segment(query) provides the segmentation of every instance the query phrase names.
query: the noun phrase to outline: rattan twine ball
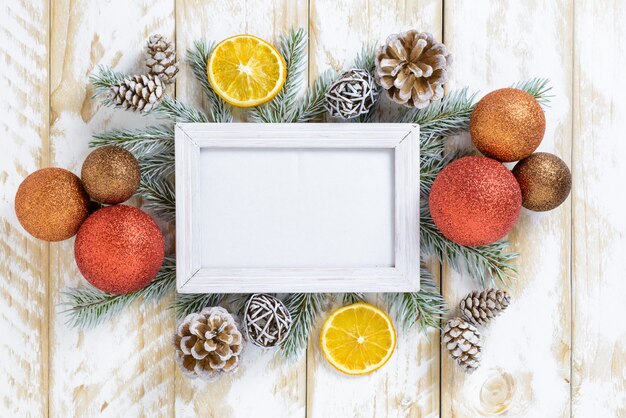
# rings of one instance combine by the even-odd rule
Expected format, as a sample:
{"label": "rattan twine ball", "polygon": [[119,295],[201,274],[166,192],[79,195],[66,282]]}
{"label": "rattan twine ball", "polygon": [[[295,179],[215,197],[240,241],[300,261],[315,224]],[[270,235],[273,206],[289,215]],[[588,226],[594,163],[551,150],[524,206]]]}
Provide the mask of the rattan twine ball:
{"label": "rattan twine ball", "polygon": [[140,171],[138,161],[128,150],[115,146],[103,146],[92,151],[85,160],[82,167],[81,176],[85,189],[91,198],[98,202],[108,204],[117,204],[128,200],[138,188],[140,180]]}
{"label": "rattan twine ball", "polygon": [[361,69],[351,69],[341,74],[339,78],[330,86],[325,96],[326,102],[326,108],[331,116],[346,119],[351,119],[368,113],[377,100],[379,92],[378,87],[374,79],[368,71]]}
{"label": "rattan twine ball", "polygon": [[285,339],[291,328],[292,320],[289,311],[282,301],[275,297],[267,294],[255,294],[250,297],[245,308],[244,325],[247,338],[255,345],[265,348],[277,346]]}

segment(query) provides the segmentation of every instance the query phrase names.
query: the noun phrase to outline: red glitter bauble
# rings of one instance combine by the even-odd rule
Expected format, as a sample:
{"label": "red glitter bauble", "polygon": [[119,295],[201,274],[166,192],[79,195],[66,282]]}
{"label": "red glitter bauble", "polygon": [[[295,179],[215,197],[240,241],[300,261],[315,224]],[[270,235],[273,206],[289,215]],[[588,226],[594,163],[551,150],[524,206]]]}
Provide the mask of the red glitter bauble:
{"label": "red glitter bauble", "polygon": [[446,166],[435,179],[430,192],[429,205],[431,215],[437,227],[448,239],[465,246],[477,246],[492,243],[504,237],[514,226],[521,210],[522,198],[520,188],[513,174],[501,162],[485,157],[471,156],[462,158]]}
{"label": "red glitter bauble", "polygon": [[76,263],[83,276],[95,287],[105,292],[116,294],[124,294],[138,290],[149,284],[159,271],[164,258],[164,241],[161,231],[151,217],[139,209],[129,206],[117,205],[100,209],[87,218],[78,231],[74,247]]}

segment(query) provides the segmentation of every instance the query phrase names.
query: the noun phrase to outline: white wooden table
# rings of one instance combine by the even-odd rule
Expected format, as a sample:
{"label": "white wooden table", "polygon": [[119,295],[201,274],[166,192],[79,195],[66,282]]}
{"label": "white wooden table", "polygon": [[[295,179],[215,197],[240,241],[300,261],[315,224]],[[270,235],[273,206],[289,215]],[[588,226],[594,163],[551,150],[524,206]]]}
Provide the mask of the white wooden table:
{"label": "white wooden table", "polygon": [[[2,144],[0,164],[0,416],[5,417],[174,417],[475,417],[501,413],[509,417],[626,417],[626,281],[626,220],[624,208],[626,133],[626,3],[620,0],[451,1],[435,0],[41,0],[4,0],[0,6],[0,128]],[[137,306],[112,321],[91,331],[77,332],[66,327],[58,305],[63,288],[82,281],[73,259],[73,240],[47,245],[27,235],[16,221],[12,202],[19,182],[38,167],[59,166],[79,172],[92,132],[137,123],[134,117],[97,106],[90,98],[86,77],[101,63],[123,71],[140,71],[143,42],[155,31],[175,38],[180,55],[197,39],[217,40],[246,31],[271,40],[291,26],[303,26],[309,31],[309,81],[328,68],[346,68],[364,43],[382,42],[389,33],[414,28],[431,32],[446,43],[455,57],[450,88],[469,86],[483,93],[536,75],[551,78],[555,96],[547,115],[547,133],[540,150],[559,154],[572,168],[574,184],[571,198],[555,211],[540,214],[524,211],[512,238],[520,257],[520,276],[513,286],[514,304],[487,330],[483,366],[474,375],[466,376],[441,351],[438,334],[401,333],[398,349],[389,364],[376,374],[359,378],[342,377],[329,368],[319,354],[314,331],[307,355],[293,363],[285,363],[280,356],[248,347],[240,373],[210,385],[185,379],[177,370],[169,340],[175,323],[167,301],[158,306]],[[445,298],[453,304],[477,283],[443,266],[441,282]],[[202,94],[186,67],[176,83],[176,97],[200,106]]]}

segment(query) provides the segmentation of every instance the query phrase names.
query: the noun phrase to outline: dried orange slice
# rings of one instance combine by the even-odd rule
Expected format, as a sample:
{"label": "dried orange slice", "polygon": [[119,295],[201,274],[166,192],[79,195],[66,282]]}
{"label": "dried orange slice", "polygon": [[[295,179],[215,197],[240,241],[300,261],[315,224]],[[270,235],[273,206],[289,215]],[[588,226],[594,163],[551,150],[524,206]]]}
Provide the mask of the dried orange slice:
{"label": "dried orange slice", "polygon": [[239,107],[248,107],[257,106],[267,102],[276,96],[282,88],[286,78],[286,65],[284,59],[276,48],[267,42],[252,35],[242,34],[225,39],[214,48],[209,58],[207,66],[207,74],[209,82],[216,93],[229,104]]}
{"label": "dried orange slice", "polygon": [[396,332],[390,317],[384,312],[375,306],[365,303],[356,303],[335,310],[326,320],[322,329],[320,339],[321,349],[327,361],[338,370],[349,375],[361,375],[370,373],[379,369],[387,362],[394,352],[396,345]]}

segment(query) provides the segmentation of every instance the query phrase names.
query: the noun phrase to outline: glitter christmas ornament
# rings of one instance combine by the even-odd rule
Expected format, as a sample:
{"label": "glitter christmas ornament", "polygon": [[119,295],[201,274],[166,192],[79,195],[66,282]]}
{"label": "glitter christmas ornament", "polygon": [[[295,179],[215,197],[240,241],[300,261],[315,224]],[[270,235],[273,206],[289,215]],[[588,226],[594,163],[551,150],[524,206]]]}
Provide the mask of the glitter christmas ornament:
{"label": "glitter christmas ornament", "polygon": [[138,161],[129,151],[116,146],[103,146],[92,151],[84,161],[81,172],[81,177],[85,188],[90,197],[95,201],[107,204],[115,204],[123,202],[131,197],[138,188],[140,179],[140,171]]}
{"label": "glitter christmas ornament", "polygon": [[43,168],[29,175],[20,185],[15,197],[15,209],[18,220],[27,232],[37,238],[47,241],[60,241],[74,236],[89,213],[89,198],[77,176],[63,168]]}
{"label": "glitter christmas ornament", "polygon": [[433,221],[445,237],[461,245],[468,246],[477,246],[492,243],[504,237],[513,227],[520,213],[522,197],[519,186],[515,178],[504,165],[493,159],[477,156],[468,156],[455,161],[445,167],[436,178],[432,186],[429,199],[429,207]]}
{"label": "glitter christmas ornament", "polygon": [[124,205],[104,207],[88,217],[77,233],[74,249],[76,262],[83,276],[95,287],[105,292],[115,294],[126,294],[143,288],[157,275],[164,258],[164,240],[160,230],[152,218],[139,209]]}
{"label": "glitter christmas ornament", "polygon": [[535,211],[546,211],[554,209],[563,203],[570,193],[572,181],[571,173],[566,163],[556,156],[552,154],[540,152],[531,155],[516,164],[512,171],[518,182],[522,193],[522,205],[526,208]]}
{"label": "glitter christmas ornament", "polygon": [[470,133],[475,146],[486,156],[505,162],[518,161],[532,154],[539,145],[545,133],[546,123],[544,112],[541,106],[533,96],[526,92],[515,88],[504,88],[489,93],[479,101],[471,115],[470,122]]}

